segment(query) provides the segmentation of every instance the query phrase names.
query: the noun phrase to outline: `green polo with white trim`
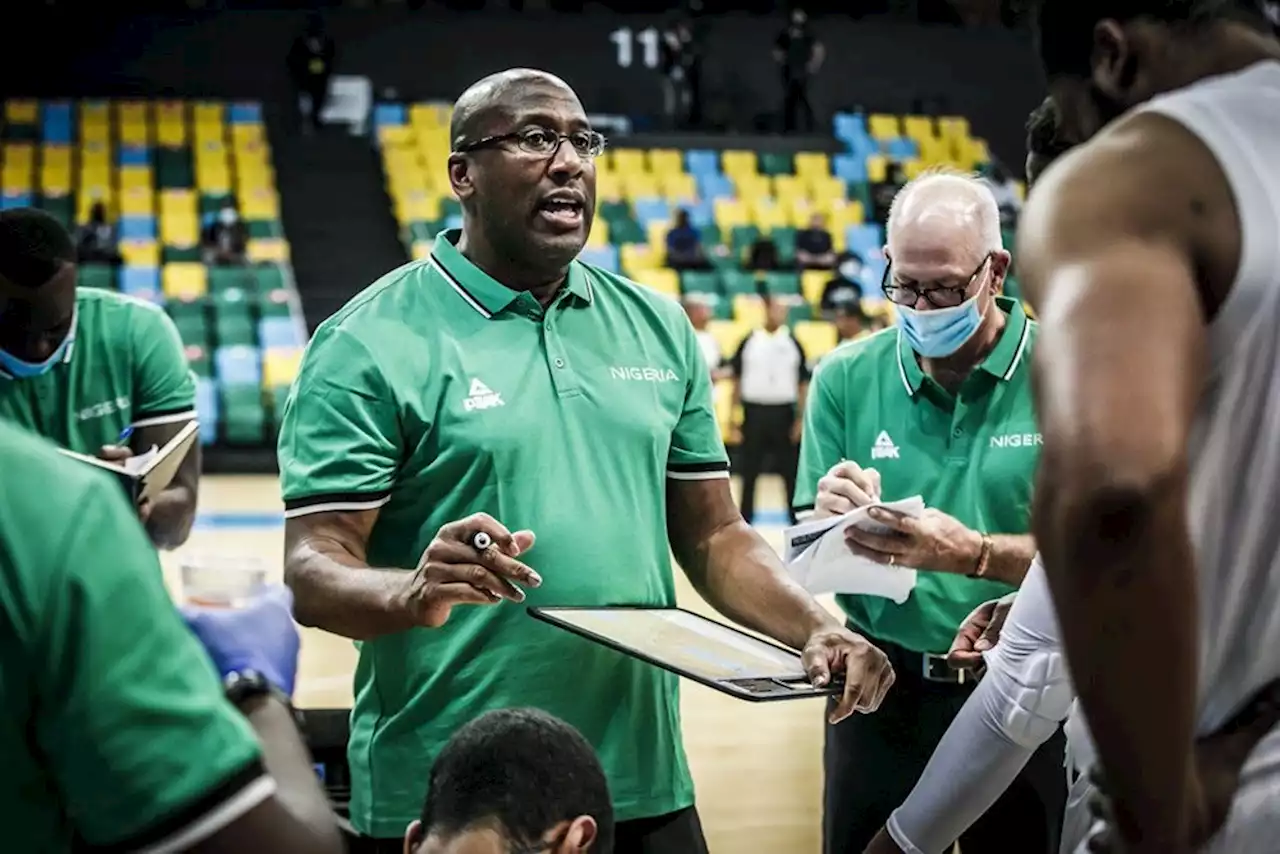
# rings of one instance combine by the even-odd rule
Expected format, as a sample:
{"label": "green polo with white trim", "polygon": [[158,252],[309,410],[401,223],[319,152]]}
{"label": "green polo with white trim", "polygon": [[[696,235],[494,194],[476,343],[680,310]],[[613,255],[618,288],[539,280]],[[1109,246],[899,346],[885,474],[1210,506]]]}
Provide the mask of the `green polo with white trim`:
{"label": "green polo with white trim", "polygon": [[[506,289],[460,255],[457,231],[440,234],[429,258],[396,269],[360,294],[316,331],[285,409],[278,446],[286,515],[381,509],[367,547],[369,565],[411,570],[442,524],[485,511],[513,530],[530,528],[538,539],[524,558],[544,578],[542,587],[528,590],[528,605],[676,604],[666,525],[666,479],[727,478],[729,466],[714,413],[711,386],[693,328],[675,300],[579,261],[571,265],[565,287],[545,310],[531,294]],[[538,622],[520,606],[503,602],[493,607],[457,607],[443,628],[414,630],[361,643],[349,752],[353,780],[352,821],[365,834],[395,838],[421,811],[425,774],[453,730],[487,710],[526,704],[545,709],[579,728],[601,755],[620,820],[665,814],[693,803],[693,789],[681,740],[676,677]]]}
{"label": "green polo with white trim", "polygon": [[[1030,352],[1037,334],[1037,323],[1027,318],[1019,302],[1001,297],[995,303],[1009,318],[996,346],[953,396],[922,371],[915,354],[894,326],[834,350],[819,364],[809,391],[794,504],[797,510],[812,509],[819,479],[834,465],[846,459],[880,472],[882,496],[889,501],[920,494],[927,505],[948,513],[972,529],[992,534],[1029,534],[1033,484],[1041,447],[1032,394]],[[918,652],[941,654],[948,649],[958,627],[975,606],[1013,590],[1006,584],[937,572],[920,572],[917,585],[903,605],[881,597],[858,595],[836,596],[854,629]]]}

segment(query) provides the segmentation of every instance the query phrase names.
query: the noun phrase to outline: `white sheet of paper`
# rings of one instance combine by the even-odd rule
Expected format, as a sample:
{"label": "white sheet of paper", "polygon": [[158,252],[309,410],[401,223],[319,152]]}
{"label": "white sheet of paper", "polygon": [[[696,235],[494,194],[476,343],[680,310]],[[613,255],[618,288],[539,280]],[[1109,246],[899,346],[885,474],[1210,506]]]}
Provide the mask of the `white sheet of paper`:
{"label": "white sheet of paper", "polygon": [[150,450],[142,454],[129,457],[124,460],[123,464],[126,471],[130,474],[136,475],[143,471],[150,462],[158,455],[159,449],[157,446],[153,445]]}
{"label": "white sheet of paper", "polygon": [[837,593],[873,595],[888,598],[900,604],[906,601],[917,582],[917,568],[883,565],[854,554],[845,543],[844,531],[851,526],[882,533],[890,530],[869,518],[868,511],[872,507],[882,507],[910,516],[919,516],[925,507],[922,497],[917,495],[910,498],[858,508],[842,516],[810,521],[784,530],[784,559],[793,578],[812,594]]}

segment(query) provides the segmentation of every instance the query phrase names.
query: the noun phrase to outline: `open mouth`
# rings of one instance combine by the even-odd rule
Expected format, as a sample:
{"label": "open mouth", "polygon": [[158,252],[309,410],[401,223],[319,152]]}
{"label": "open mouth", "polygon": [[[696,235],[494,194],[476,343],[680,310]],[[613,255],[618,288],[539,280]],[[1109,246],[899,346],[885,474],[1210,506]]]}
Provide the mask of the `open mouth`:
{"label": "open mouth", "polygon": [[583,204],[577,200],[565,198],[553,198],[544,201],[539,205],[538,210],[540,217],[559,230],[569,231],[579,228],[583,221]]}

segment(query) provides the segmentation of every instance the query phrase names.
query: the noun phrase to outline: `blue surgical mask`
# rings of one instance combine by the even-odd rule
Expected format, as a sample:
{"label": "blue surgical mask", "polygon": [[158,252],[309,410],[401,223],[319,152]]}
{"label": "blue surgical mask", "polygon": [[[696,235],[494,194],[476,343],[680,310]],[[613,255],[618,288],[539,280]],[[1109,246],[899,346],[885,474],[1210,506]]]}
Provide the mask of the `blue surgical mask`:
{"label": "blue surgical mask", "polygon": [[976,333],[984,318],[978,306],[978,294],[954,307],[936,308],[923,311],[900,305],[895,306],[901,331],[912,349],[925,358],[941,358],[953,354]]}
{"label": "blue surgical mask", "polygon": [[7,377],[13,379],[29,379],[44,375],[61,362],[69,358],[74,342],[76,331],[77,318],[74,314],[69,332],[64,339],[49,357],[38,363],[21,359],[0,348],[0,377]]}

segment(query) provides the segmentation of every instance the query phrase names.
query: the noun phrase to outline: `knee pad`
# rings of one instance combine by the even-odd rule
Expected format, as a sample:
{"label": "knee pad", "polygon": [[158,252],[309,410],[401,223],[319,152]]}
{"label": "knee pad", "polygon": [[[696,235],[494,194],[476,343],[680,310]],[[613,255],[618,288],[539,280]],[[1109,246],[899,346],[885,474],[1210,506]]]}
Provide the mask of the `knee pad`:
{"label": "knee pad", "polygon": [[1063,654],[1055,648],[1032,651],[1016,661],[1002,659],[986,678],[997,677],[1005,706],[999,717],[1003,732],[1015,743],[1025,748],[1034,749],[1051,737],[1067,716],[1075,697]]}

